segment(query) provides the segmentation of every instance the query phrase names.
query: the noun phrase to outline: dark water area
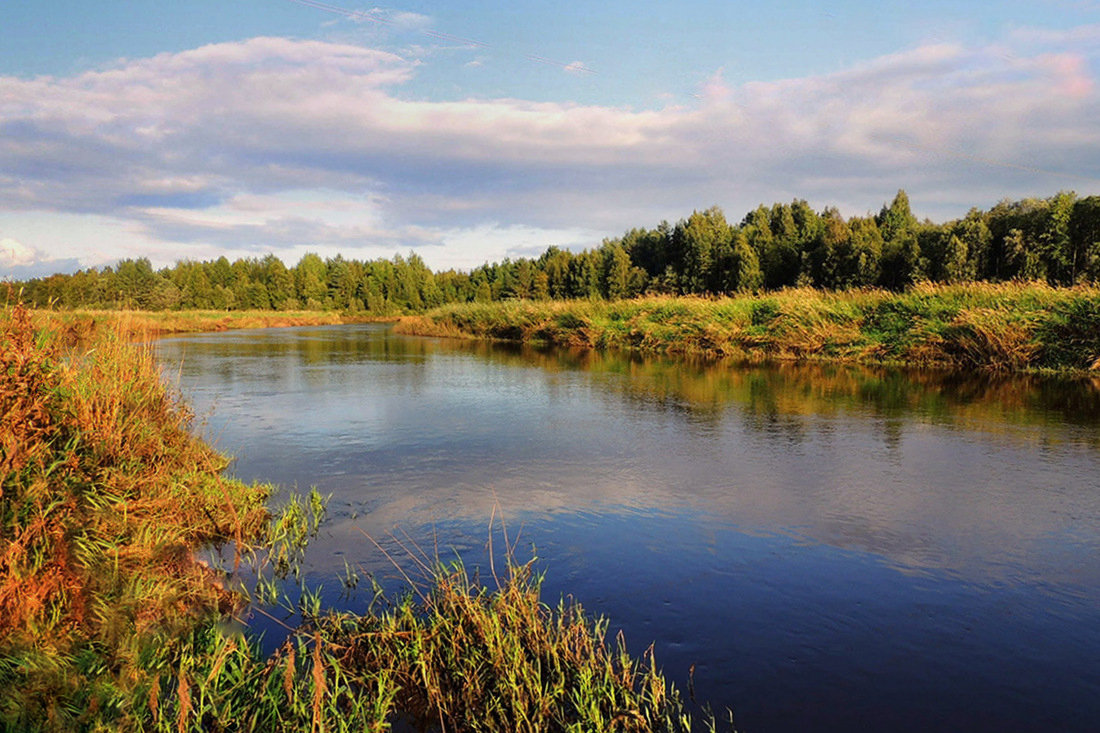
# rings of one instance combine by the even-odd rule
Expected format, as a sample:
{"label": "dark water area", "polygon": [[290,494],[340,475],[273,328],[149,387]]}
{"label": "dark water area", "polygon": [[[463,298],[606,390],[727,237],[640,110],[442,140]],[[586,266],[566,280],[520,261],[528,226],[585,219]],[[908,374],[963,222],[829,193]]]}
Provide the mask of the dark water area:
{"label": "dark water area", "polygon": [[696,697],[733,710],[739,729],[752,732],[865,730],[1088,731],[1100,729],[1100,383],[1084,379],[973,376],[838,366],[743,366],[396,336],[379,324],[224,333],[161,340],[158,347],[166,367],[201,418],[203,433],[235,458],[235,475],[333,494],[330,518],[308,556],[307,573],[333,605],[362,610],[367,598],[340,598],[346,562],[398,589],[397,572],[364,531],[400,561],[411,543],[486,569],[490,517],[495,516],[498,563],[503,524],[522,561],[537,553],[548,603],[569,594],[624,634],[635,655],[653,643],[658,663],[682,690],[694,664]]}

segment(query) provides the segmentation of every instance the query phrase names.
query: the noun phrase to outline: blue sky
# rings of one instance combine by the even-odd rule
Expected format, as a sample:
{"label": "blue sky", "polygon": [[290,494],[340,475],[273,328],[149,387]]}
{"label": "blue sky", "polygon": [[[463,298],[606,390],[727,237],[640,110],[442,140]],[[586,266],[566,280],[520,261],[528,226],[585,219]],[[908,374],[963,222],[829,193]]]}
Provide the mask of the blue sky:
{"label": "blue sky", "polygon": [[276,254],[292,263],[306,251],[370,258],[415,250],[433,267],[470,267],[492,259],[536,254],[552,244],[576,248],[717,203],[735,220],[756,204],[803,197],[818,208],[833,204],[849,215],[875,210],[899,188],[906,188],[918,215],[943,220],[1006,197],[1045,196],[1062,189],[1100,194],[1100,66],[1100,0],[1041,0],[1029,2],[792,2],[769,5],[726,2],[409,2],[386,7],[341,0],[240,0],[233,2],[41,2],[0,3],[0,276],[22,277],[146,256],[159,266],[180,260]]}

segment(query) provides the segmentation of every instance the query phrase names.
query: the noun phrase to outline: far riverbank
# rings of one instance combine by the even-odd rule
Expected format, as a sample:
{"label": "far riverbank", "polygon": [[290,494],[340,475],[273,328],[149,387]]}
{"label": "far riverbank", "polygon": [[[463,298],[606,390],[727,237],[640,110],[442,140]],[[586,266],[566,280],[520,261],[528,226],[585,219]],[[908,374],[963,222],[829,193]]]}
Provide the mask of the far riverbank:
{"label": "far riverbank", "polygon": [[879,290],[833,292],[802,288],[764,294],[714,298],[653,296],[628,300],[520,301],[448,305],[421,315],[402,318],[394,329],[403,334],[519,341],[598,348],[623,348],[655,353],[765,361],[809,360],[1007,371],[1094,371],[1100,368],[1100,289],[1093,287],[1054,288],[1038,283],[918,285],[903,293]]}
{"label": "far riverbank", "polygon": [[232,311],[206,310],[168,311],[114,310],[57,310],[35,309],[31,317],[37,327],[48,327],[62,336],[63,340],[70,343],[87,340],[106,333],[127,335],[138,338],[153,338],[166,335],[225,331],[229,330],[328,325],[374,322],[389,322],[397,319],[360,314],[350,314],[333,311],[281,311],[259,310]]}

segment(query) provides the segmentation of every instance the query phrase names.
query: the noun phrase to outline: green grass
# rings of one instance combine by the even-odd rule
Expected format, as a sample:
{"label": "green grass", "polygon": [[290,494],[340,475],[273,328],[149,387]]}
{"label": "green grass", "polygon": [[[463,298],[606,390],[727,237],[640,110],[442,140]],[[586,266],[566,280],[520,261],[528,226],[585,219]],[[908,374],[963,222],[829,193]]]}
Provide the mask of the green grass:
{"label": "green grass", "polygon": [[[100,332],[79,351],[68,351],[58,330],[35,327],[29,312],[17,305],[0,314],[0,731],[385,731],[401,719],[424,731],[690,731],[694,726],[683,701],[657,668],[650,652],[638,660],[627,653],[623,640],[606,641],[606,622],[591,618],[576,604],[549,606],[540,599],[541,578],[509,558],[506,574],[489,589],[460,567],[419,555],[409,573],[422,577],[397,599],[376,601],[359,613],[325,611],[308,591],[292,610],[305,620],[273,655],[264,657],[255,638],[227,621],[246,612],[248,602],[279,598],[279,578],[294,577],[305,546],[325,515],[322,497],[290,498],[273,517],[264,504],[272,489],[223,477],[226,460],[190,432],[187,407],[164,387],[150,349],[131,344],[126,326]],[[200,559],[211,544],[234,549],[232,567],[211,567]],[[250,591],[234,573],[242,560],[258,580]],[[694,730],[715,730],[716,722],[704,711]]]}
{"label": "green grass", "polygon": [[449,305],[423,315],[403,318],[394,328],[406,334],[544,342],[554,345],[636,349],[647,352],[751,360],[819,360],[1010,371],[1019,370],[1092,370],[1100,368],[1100,288],[1088,287],[1055,289],[1039,283],[976,284],[958,285],[919,285],[903,293],[876,290],[833,292],[797,288],[759,296],[750,295],[710,299],[694,297],[648,297],[625,301],[517,302]]}
{"label": "green grass", "polygon": [[186,731],[359,731],[386,730],[399,719],[419,730],[476,731],[666,731],[717,730],[714,719],[705,712],[693,722],[680,697],[657,669],[650,651],[641,660],[630,656],[621,637],[610,645],[605,638],[606,622],[590,619],[576,603],[550,608],[539,599],[540,579],[532,574],[530,565],[511,565],[492,591],[473,579],[461,565],[432,565],[425,584],[392,603],[365,613],[328,613],[310,616],[273,655],[265,658],[247,638],[204,624],[180,641],[178,653],[135,695],[138,730]]}

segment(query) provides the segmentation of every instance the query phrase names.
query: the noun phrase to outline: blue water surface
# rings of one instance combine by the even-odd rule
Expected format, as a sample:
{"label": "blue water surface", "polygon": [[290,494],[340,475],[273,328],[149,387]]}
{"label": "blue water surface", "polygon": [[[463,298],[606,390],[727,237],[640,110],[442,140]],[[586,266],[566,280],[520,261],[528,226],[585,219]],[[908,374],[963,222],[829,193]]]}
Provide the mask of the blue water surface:
{"label": "blue water surface", "polygon": [[[241,477],[332,494],[330,517],[306,559],[307,578],[331,605],[362,610],[370,598],[340,593],[346,564],[397,592],[405,583],[393,566],[418,552],[460,558],[492,583],[488,551],[490,534],[498,573],[506,540],[521,561],[537,556],[548,603],[569,595],[623,634],[635,655],[652,645],[658,663],[686,694],[692,667],[695,698],[732,711],[742,731],[864,730],[1089,731],[1100,729],[1100,389],[1092,380],[950,374],[827,366],[749,366],[403,337],[378,324],[236,332],[165,339],[157,345],[166,370],[200,417],[199,429],[236,460],[231,470]],[[254,623],[274,639],[279,627],[258,616]]]}

